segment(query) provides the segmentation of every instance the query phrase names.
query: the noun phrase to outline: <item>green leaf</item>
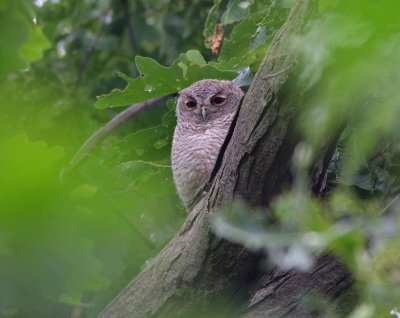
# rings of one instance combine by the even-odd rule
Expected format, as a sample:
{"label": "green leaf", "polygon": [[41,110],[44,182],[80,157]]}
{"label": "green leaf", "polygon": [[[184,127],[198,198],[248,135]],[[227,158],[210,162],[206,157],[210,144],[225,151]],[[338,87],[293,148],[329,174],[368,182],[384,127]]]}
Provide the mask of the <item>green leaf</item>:
{"label": "green leaf", "polygon": [[249,66],[255,72],[264,57],[269,44],[278,28],[282,25],[288,11],[277,4],[270,4],[270,0],[255,1],[249,8],[247,16],[238,24],[234,27],[229,38],[224,40],[218,60],[219,67],[227,69],[238,69]]}
{"label": "green leaf", "polygon": [[33,13],[30,2],[18,2],[19,5],[5,5],[0,4],[0,30],[8,30],[0,33],[0,73],[20,70],[28,67],[28,63],[42,58],[42,51],[50,47],[50,43],[41,31],[40,27],[34,24],[31,18]]}
{"label": "green leaf", "polygon": [[33,26],[30,30],[29,36],[27,40],[20,49],[20,54],[26,61],[31,62],[35,61],[43,57],[43,51],[51,47],[50,43],[43,33],[41,29],[37,26]]}
{"label": "green leaf", "polygon": [[2,31],[0,34],[0,73],[18,70],[25,68],[28,66],[27,62],[21,56],[19,52],[20,49],[29,36],[29,24],[20,15],[15,12],[9,10],[0,12],[0,30],[7,30],[7,32]]}
{"label": "green leaf", "polygon": [[[91,240],[84,237],[76,238],[77,245],[74,249],[75,257],[80,256],[82,261],[79,264],[79,274],[73,271],[66,271],[64,278],[64,288],[65,292],[58,297],[58,302],[74,305],[85,305],[81,303],[84,293],[88,291],[95,291],[103,289],[109,286],[110,281],[102,275],[101,271],[102,269],[102,264],[98,259],[92,256],[94,241]],[[68,264],[68,259],[64,261]]]}
{"label": "green leaf", "polygon": [[247,14],[247,9],[251,1],[231,0],[227,5],[227,7],[221,18],[221,21],[222,25],[227,25],[242,20]]}
{"label": "green leaf", "polygon": [[222,79],[229,80],[235,78],[237,74],[232,71],[226,71],[206,63],[199,51],[191,50],[185,54],[181,54],[169,67],[164,67],[151,58],[138,56],[136,57],[135,61],[137,69],[140,74],[138,78],[132,79],[125,75],[120,75],[129,83],[123,91],[119,90],[114,90],[109,94],[98,97],[98,100],[95,105],[98,108],[102,108],[124,106],[144,101],[154,97],[164,96],[175,93],[199,80],[206,79]]}
{"label": "green leaf", "polygon": [[0,0],[0,11],[5,10],[8,4],[8,1],[6,0]]}
{"label": "green leaf", "polygon": [[[0,205],[4,199],[7,202],[17,197],[22,194],[34,196],[38,194],[34,192],[47,187],[50,180],[54,179],[54,173],[58,167],[58,162],[64,154],[64,149],[58,146],[48,149],[46,143],[42,141],[34,142],[29,142],[27,136],[23,134],[19,134],[9,139],[0,145],[0,171],[1,175],[0,184],[0,190],[3,194],[0,198]],[[26,196],[24,200],[29,200]]]}
{"label": "green leaf", "polygon": [[207,64],[205,60],[199,51],[195,50],[189,50],[188,52],[187,50],[186,56],[188,60],[189,61],[194,63],[195,64],[202,65],[206,65]]}

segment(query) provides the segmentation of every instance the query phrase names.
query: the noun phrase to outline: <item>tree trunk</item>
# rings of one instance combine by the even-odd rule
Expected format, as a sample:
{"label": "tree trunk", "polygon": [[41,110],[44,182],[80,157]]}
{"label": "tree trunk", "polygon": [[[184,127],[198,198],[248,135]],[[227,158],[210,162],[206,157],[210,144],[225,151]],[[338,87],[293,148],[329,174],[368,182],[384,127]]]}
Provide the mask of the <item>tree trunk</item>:
{"label": "tree trunk", "polygon": [[[319,312],[312,312],[302,305],[302,295],[314,292],[331,299],[336,299],[340,308],[339,295],[350,286],[351,279],[339,262],[328,256],[322,256],[311,273],[294,272],[280,273],[276,271],[266,273],[260,265],[261,256],[241,246],[216,237],[211,230],[210,219],[219,208],[227,206],[236,198],[243,198],[252,206],[266,205],[288,179],[291,155],[296,141],[290,123],[301,106],[303,91],[301,87],[288,84],[291,72],[298,59],[297,53],[287,47],[288,39],[299,31],[315,9],[315,0],[300,0],[295,2],[287,21],[277,33],[270,47],[266,58],[260,67],[236,117],[218,159],[206,192],[190,213],[185,223],[173,239],[159,254],[99,316],[100,318],[133,317],[180,317],[195,313],[200,314],[210,308],[215,317],[239,315],[239,309],[244,317],[287,317],[291,312],[296,317],[316,317]],[[241,308],[233,305],[240,302]],[[323,168],[319,173],[324,174]]]}

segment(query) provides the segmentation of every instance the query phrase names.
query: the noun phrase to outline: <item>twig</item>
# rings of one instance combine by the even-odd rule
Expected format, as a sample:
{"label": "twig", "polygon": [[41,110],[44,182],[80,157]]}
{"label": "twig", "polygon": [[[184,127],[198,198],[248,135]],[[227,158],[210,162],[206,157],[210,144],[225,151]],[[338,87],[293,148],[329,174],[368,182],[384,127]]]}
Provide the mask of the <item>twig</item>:
{"label": "twig", "polygon": [[97,130],[87,139],[74,156],[65,170],[70,170],[80,162],[90,151],[99,141],[109,134],[112,130],[120,125],[124,122],[130,117],[145,109],[151,108],[160,102],[166,100],[168,96],[163,96],[161,97],[153,98],[140,103],[135,104],[129,107],[114,117],[108,122],[103,126]]}
{"label": "twig", "polygon": [[124,17],[126,21],[127,29],[128,27],[128,32],[131,44],[132,51],[133,55],[136,55],[138,52],[138,47],[134,31],[133,27],[131,23],[130,14],[130,9],[128,0],[121,0],[121,2],[124,8]]}
{"label": "twig", "polygon": [[76,82],[75,81],[74,92],[76,92],[79,87],[85,71],[91,57],[94,52],[98,42],[104,30],[106,24],[108,24],[108,20],[106,18],[107,15],[112,8],[112,5],[114,0],[111,0],[109,8],[106,11],[102,16],[102,21],[100,26],[97,32],[94,40],[92,44],[88,50],[82,63],[80,67]]}
{"label": "twig", "polygon": [[381,210],[381,214],[384,215],[393,205],[399,198],[400,196],[400,194],[398,194]]}
{"label": "twig", "polygon": [[164,165],[155,163],[150,161],[138,160],[133,160],[128,162],[133,163],[139,163],[144,164],[155,167],[160,168],[171,168],[171,165]]}
{"label": "twig", "polygon": [[[127,0],[121,0],[122,5],[124,9],[124,17],[127,28],[130,41],[131,45],[132,52],[134,56],[138,54],[138,50],[139,50],[136,39],[135,33],[131,22],[130,13],[129,1]],[[133,64],[133,72],[132,76],[137,76],[138,72],[136,67],[134,63]]]}

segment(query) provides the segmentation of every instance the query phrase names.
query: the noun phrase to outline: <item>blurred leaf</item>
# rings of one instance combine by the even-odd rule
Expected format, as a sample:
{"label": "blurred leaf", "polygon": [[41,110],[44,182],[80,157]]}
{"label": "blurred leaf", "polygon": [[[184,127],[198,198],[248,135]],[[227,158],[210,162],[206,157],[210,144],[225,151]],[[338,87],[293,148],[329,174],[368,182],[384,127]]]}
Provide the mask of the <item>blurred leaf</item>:
{"label": "blurred leaf", "polygon": [[[58,297],[58,302],[74,305],[82,306],[82,298],[87,291],[95,291],[103,289],[109,286],[110,281],[103,277],[101,272],[102,266],[101,262],[97,258],[92,257],[94,241],[84,238],[77,238],[74,242],[78,245],[74,249],[74,253],[75,257],[81,256],[81,260],[79,263],[79,274],[69,271],[65,272],[66,276],[64,276],[64,288],[65,292]],[[64,260],[68,263],[68,260]]]}
{"label": "blurred leaf", "polygon": [[252,1],[232,0],[230,0],[227,5],[226,9],[223,14],[221,18],[221,21],[222,25],[226,25],[242,20],[247,14],[247,9]]}
{"label": "blurred leaf", "polygon": [[355,2],[346,2],[346,7],[342,7],[343,2],[324,11],[316,19],[309,21],[306,31],[300,38],[294,39],[292,45],[303,53],[303,64],[298,80],[309,89],[309,99],[305,104],[305,110],[299,118],[299,124],[308,142],[318,150],[340,128],[347,124],[346,135],[342,144],[345,150],[345,158],[342,162],[341,173],[342,181],[349,185],[356,178],[355,185],[370,191],[375,191],[373,175],[361,174],[355,176],[380,141],[397,129],[397,119],[400,115],[400,97],[398,89],[400,82],[400,64],[397,57],[400,53],[400,49],[397,43],[400,36],[400,24],[395,16],[393,8],[397,7],[392,0],[386,0],[379,3],[369,3],[357,11]]}
{"label": "blurred leaf", "polygon": [[30,31],[29,37],[20,50],[22,56],[26,61],[31,62],[43,58],[43,50],[48,49],[51,45],[47,38],[44,35],[41,30],[38,26],[33,26]]}
{"label": "blurred leaf", "polygon": [[97,193],[98,189],[96,186],[88,184],[84,184],[82,185],[81,185],[71,191],[70,196],[72,200],[78,200],[91,197]]}
{"label": "blurred leaf", "polygon": [[[186,56],[188,61],[199,65],[206,65],[206,62],[200,52],[196,50],[189,50],[188,52],[187,50]],[[179,56],[183,59],[184,59],[184,55]]]}
{"label": "blurred leaf", "polygon": [[21,70],[27,67],[29,62],[32,62],[42,57],[42,51],[50,46],[49,42],[42,32],[39,26],[33,24],[32,18],[32,10],[30,1],[18,1],[18,3],[13,3],[3,4],[0,8],[0,73]]}
{"label": "blurred leaf", "polygon": [[48,149],[46,143],[42,141],[36,142],[29,142],[26,135],[20,134],[9,139],[0,145],[0,169],[2,177],[0,180],[0,188],[3,194],[0,198],[0,205],[8,203],[13,204],[14,199],[18,203],[18,197],[23,197],[27,200],[34,197],[42,192],[42,189],[46,189],[50,181],[55,182],[54,174],[59,164],[59,160],[63,156],[64,152],[61,147],[55,147]]}
{"label": "blurred leaf", "polygon": [[20,49],[28,38],[29,34],[29,23],[13,10],[0,11],[0,73],[24,69],[29,65],[27,63],[20,54]]}
{"label": "blurred leaf", "polygon": [[282,24],[288,12],[274,2],[271,3],[269,0],[255,1],[249,6],[247,16],[237,25],[233,29],[229,37],[224,40],[220,55],[218,60],[220,67],[238,69],[249,66],[251,67],[252,71],[256,71],[258,66],[264,57],[268,45],[276,31]]}
{"label": "blurred leaf", "polygon": [[375,312],[376,314],[375,307],[369,304],[364,304],[366,303],[359,305],[349,316],[349,318],[369,318],[376,317]]}

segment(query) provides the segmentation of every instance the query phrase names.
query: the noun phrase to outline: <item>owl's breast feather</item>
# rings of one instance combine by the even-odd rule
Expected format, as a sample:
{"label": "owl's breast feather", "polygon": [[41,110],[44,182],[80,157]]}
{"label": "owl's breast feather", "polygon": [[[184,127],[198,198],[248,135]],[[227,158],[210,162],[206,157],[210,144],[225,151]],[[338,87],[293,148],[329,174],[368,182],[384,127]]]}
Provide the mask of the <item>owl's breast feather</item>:
{"label": "owl's breast feather", "polygon": [[199,188],[208,180],[218,155],[219,151],[226,136],[229,126],[217,127],[209,127],[203,131],[188,129],[189,128],[178,124],[175,130],[173,142],[171,159],[174,178],[178,193],[185,206],[189,204],[196,194]]}

